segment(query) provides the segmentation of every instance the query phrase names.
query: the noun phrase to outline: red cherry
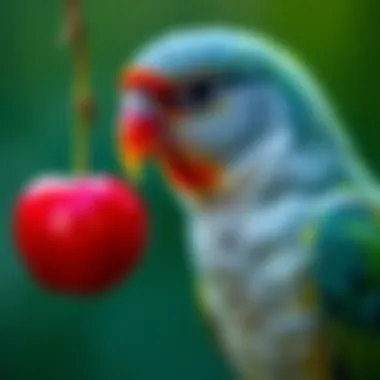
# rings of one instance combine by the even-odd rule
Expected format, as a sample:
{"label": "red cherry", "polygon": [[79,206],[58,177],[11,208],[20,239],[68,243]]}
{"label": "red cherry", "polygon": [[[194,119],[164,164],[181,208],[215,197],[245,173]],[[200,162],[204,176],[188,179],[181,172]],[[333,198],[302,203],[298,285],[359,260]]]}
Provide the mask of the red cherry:
{"label": "red cherry", "polygon": [[131,273],[141,258],[147,239],[147,217],[142,200],[131,188],[119,180],[106,176],[72,178],[54,177],[46,177],[38,180],[26,189],[17,202],[14,223],[14,236],[21,255],[31,274],[40,284],[53,291],[72,294],[93,294],[107,290],[121,281],[126,275]]}

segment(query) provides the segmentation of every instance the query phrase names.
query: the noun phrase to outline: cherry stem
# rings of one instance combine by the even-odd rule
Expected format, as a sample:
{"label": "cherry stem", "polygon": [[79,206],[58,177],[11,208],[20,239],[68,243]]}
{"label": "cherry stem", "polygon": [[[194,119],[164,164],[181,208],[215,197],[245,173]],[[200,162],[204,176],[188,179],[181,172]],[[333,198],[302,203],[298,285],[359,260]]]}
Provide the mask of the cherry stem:
{"label": "cherry stem", "polygon": [[95,116],[95,103],[92,91],[89,50],[87,44],[82,5],[81,0],[63,0],[63,4],[65,9],[64,30],[64,38],[66,43],[70,46],[73,57],[72,103],[73,109],[73,153],[72,160],[73,170],[78,173],[83,173],[90,169],[90,136]]}

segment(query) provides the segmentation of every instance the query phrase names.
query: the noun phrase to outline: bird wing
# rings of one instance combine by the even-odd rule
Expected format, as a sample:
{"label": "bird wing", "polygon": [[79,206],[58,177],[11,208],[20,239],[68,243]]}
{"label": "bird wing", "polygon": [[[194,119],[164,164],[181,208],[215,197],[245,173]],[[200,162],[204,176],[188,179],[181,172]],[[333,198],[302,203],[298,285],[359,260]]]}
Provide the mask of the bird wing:
{"label": "bird wing", "polygon": [[332,350],[333,360],[336,365],[337,379],[361,380],[380,379],[380,206],[374,202],[356,198],[328,210],[318,217],[313,228],[314,233],[311,245],[315,260],[312,267],[312,275],[326,323],[326,329]]}

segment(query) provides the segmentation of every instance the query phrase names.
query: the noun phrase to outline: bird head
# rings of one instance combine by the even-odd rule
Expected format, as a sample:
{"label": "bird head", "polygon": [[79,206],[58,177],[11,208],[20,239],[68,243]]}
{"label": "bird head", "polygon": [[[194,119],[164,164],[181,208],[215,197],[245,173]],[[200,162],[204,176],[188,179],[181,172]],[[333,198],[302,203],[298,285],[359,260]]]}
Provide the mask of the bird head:
{"label": "bird head", "polygon": [[122,72],[122,100],[118,132],[118,141],[121,160],[129,171],[136,176],[141,170],[142,163],[150,158],[159,164],[176,189],[197,195],[212,194],[218,191],[229,175],[248,152],[252,166],[252,176],[257,178],[270,171],[270,166],[280,171],[284,154],[303,140],[312,142],[325,140],[321,125],[326,125],[326,120],[319,120],[326,114],[314,106],[316,102],[308,98],[304,83],[286,70],[287,65],[278,63],[283,59],[283,55],[274,52],[267,40],[244,31],[227,28],[214,28],[210,27],[170,33],[145,46]]}

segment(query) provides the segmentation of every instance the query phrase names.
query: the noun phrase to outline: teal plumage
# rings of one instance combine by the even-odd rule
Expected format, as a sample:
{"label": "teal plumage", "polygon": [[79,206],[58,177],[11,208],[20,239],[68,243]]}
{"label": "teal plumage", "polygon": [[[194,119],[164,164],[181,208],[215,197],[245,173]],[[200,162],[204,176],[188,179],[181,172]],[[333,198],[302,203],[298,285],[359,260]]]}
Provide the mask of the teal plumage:
{"label": "teal plumage", "polygon": [[363,199],[354,199],[348,202],[328,211],[315,222],[315,236],[312,247],[315,257],[312,273],[319,294],[335,362],[339,363],[339,370],[345,372],[346,379],[379,379],[380,352],[380,205]]}

